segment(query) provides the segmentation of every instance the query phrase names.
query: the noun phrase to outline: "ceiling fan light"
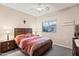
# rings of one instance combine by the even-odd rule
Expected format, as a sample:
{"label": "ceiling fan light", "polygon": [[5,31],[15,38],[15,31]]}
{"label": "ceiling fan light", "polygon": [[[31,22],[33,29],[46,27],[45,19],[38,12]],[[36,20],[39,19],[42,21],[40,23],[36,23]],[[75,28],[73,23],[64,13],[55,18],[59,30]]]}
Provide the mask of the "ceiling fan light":
{"label": "ceiling fan light", "polygon": [[35,9],[39,10],[37,11],[41,11],[45,8],[39,7]]}

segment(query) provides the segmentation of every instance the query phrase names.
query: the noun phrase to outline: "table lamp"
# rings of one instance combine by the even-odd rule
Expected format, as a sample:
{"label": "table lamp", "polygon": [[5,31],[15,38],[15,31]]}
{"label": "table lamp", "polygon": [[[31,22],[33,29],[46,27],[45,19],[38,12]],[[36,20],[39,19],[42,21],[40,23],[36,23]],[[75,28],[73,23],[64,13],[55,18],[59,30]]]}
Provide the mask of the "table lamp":
{"label": "table lamp", "polygon": [[9,37],[10,31],[6,31],[7,36],[7,40],[9,40]]}

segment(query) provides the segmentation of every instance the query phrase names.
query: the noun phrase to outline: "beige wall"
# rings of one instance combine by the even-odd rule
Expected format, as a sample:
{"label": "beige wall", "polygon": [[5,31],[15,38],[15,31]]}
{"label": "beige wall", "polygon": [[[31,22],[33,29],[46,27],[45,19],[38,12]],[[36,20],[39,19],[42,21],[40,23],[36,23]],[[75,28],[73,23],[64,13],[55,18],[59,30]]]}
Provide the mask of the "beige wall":
{"label": "beige wall", "polygon": [[[39,33],[40,31],[41,35],[45,35],[49,37],[53,40],[54,44],[60,45],[63,46],[70,48],[72,48],[72,38],[74,35],[74,31],[73,20],[76,20],[77,21],[76,24],[79,23],[79,4],[78,6],[74,6],[71,8],[67,8],[62,10],[58,12],[54,12],[53,14],[53,12],[43,16],[39,17],[36,18],[38,18],[37,25],[38,29],[39,27]],[[41,28],[42,24],[41,25],[42,21],[48,20],[52,20],[52,19],[55,15],[57,19],[56,22],[57,20],[57,28],[56,33],[51,33],[53,32],[49,33],[51,32],[47,33],[43,33],[42,30],[42,26]],[[65,23],[67,22],[73,22],[71,23]]]}
{"label": "beige wall", "polygon": [[[5,7],[1,5],[0,6],[0,40],[6,40],[6,31],[9,30],[10,32],[10,37],[13,38],[13,35],[14,31],[13,33],[14,28],[19,27],[25,27],[30,28],[34,27],[34,20],[36,20],[36,18],[30,15],[23,13],[19,11],[17,11],[13,9]],[[23,20],[26,20],[27,21],[26,24],[23,24]]]}

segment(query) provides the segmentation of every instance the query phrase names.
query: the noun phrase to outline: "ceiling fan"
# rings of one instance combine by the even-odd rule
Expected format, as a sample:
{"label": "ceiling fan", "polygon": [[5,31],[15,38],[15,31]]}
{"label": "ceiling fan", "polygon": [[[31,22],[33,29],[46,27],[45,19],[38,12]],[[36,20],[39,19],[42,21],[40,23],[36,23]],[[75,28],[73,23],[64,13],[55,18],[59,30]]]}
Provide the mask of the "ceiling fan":
{"label": "ceiling fan", "polygon": [[36,3],[35,5],[34,3],[33,9],[41,12],[42,11],[49,11],[50,9],[49,4],[43,3]]}

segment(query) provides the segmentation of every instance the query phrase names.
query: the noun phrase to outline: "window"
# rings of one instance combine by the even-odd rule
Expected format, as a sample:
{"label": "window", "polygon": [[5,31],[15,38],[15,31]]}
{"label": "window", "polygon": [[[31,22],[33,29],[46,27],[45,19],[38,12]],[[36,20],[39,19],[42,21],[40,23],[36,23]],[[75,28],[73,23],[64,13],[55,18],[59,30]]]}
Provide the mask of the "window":
{"label": "window", "polygon": [[42,22],[42,31],[45,32],[56,32],[56,20],[52,20],[48,21]]}

